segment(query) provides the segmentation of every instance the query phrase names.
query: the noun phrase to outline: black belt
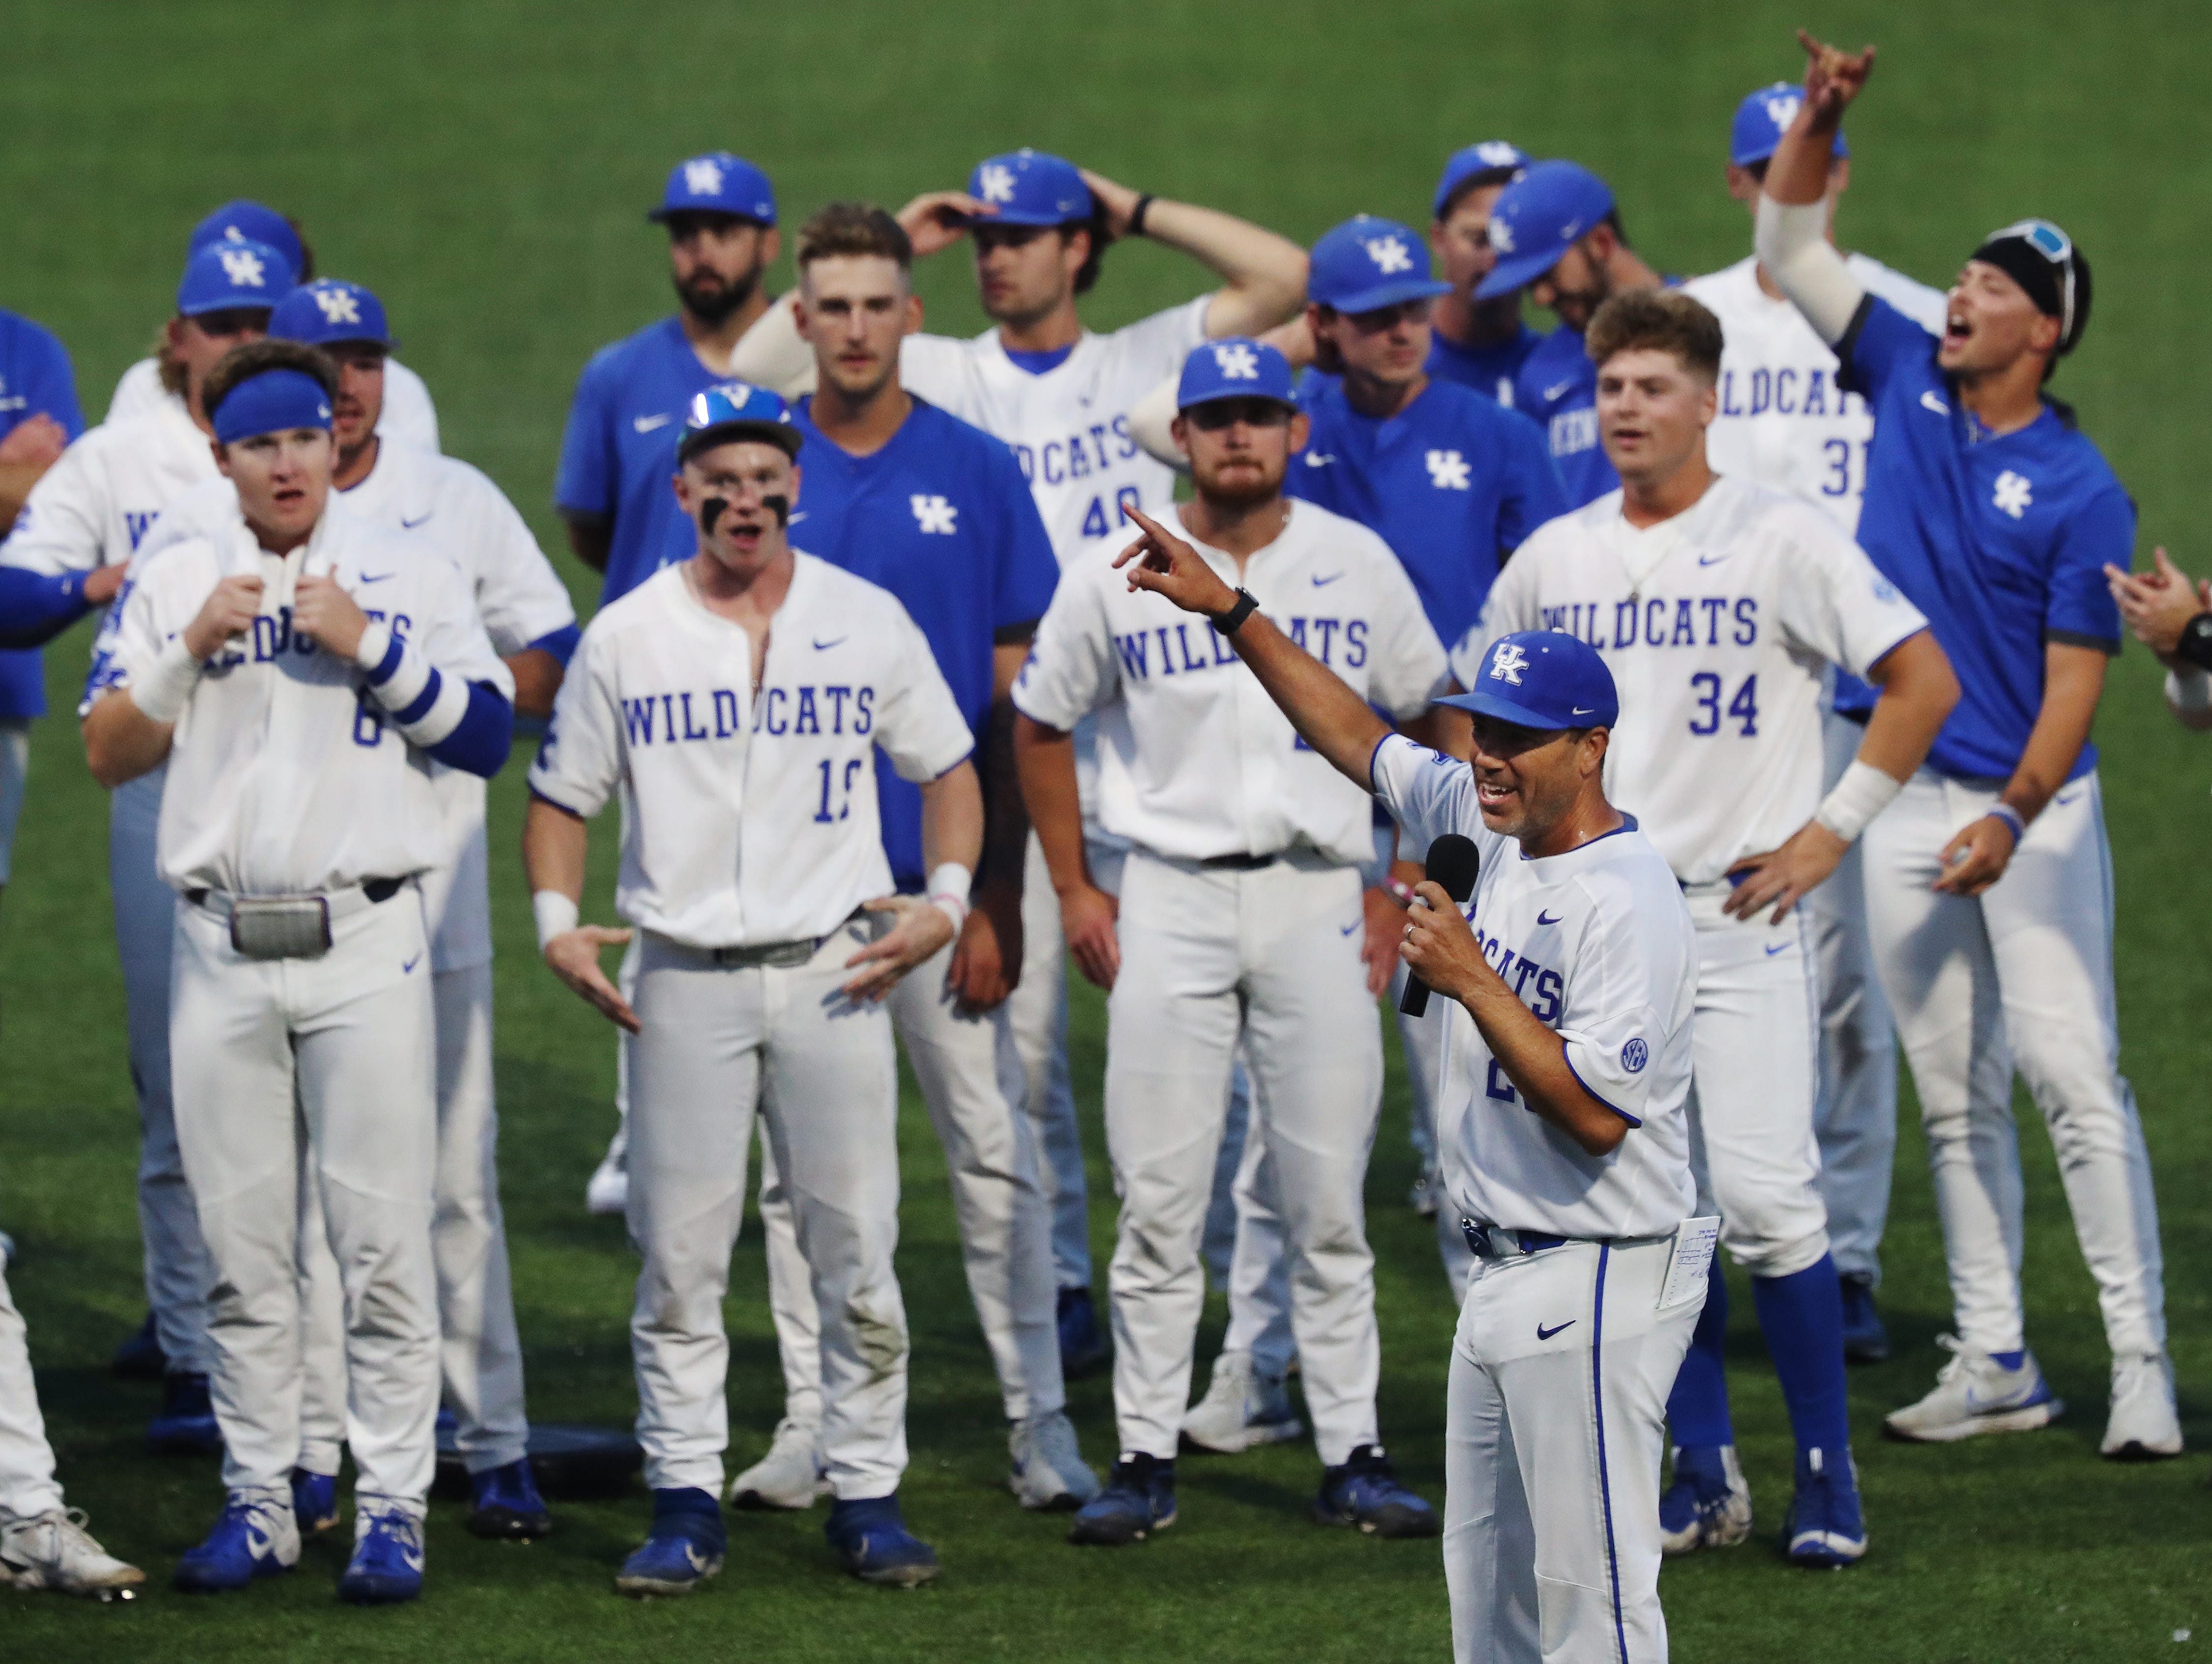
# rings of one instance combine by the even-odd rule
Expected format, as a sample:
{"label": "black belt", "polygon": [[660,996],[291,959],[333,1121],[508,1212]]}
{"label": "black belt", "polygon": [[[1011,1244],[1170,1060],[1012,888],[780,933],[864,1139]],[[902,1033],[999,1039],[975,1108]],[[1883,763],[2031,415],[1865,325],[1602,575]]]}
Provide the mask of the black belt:
{"label": "black belt", "polygon": [[[375,878],[362,881],[359,886],[368,901],[374,904],[380,904],[389,900],[403,888],[406,881],[402,878]],[[195,906],[203,905],[210,891],[206,887],[183,891],[185,901]]]}
{"label": "black belt", "polygon": [[1268,854],[1236,853],[1202,859],[1197,865],[1206,870],[1255,871],[1270,866],[1282,859],[1279,853]]}
{"label": "black belt", "polygon": [[1506,1230],[1463,1217],[1459,1225],[1471,1251],[1480,1259],[1498,1258],[1492,1232],[1504,1236],[1515,1243],[1524,1255],[1565,1245],[1569,1239],[1564,1236],[1523,1230]]}

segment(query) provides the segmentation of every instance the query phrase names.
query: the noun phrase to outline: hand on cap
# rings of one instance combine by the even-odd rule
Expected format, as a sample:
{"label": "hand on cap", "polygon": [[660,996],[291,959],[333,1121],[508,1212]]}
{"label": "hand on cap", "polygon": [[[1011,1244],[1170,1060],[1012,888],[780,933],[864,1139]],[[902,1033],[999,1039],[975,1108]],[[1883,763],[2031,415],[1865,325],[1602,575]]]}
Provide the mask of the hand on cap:
{"label": "hand on cap", "polygon": [[1814,128],[1831,131],[1841,120],[1844,111],[1863,88],[1874,65],[1875,49],[1871,45],[1855,55],[1821,42],[1802,28],[1796,37],[1808,56],[1803,97]]}
{"label": "hand on cap", "polygon": [[1104,210],[1108,231],[1113,237],[1120,238],[1128,235],[1130,221],[1140,196],[1139,192],[1089,169],[1078,167],[1079,174]]}
{"label": "hand on cap", "polygon": [[1204,561],[1189,544],[1137,509],[1125,505],[1121,512],[1142,529],[1144,535],[1115,558],[1115,568],[1127,568],[1129,591],[1148,590],[1164,596],[1182,610],[1209,616],[1226,611],[1236,604],[1236,593]]}
{"label": "hand on cap", "polygon": [[908,236],[915,258],[926,258],[954,245],[966,234],[970,216],[994,215],[997,209],[961,191],[935,191],[917,195],[894,216]]}

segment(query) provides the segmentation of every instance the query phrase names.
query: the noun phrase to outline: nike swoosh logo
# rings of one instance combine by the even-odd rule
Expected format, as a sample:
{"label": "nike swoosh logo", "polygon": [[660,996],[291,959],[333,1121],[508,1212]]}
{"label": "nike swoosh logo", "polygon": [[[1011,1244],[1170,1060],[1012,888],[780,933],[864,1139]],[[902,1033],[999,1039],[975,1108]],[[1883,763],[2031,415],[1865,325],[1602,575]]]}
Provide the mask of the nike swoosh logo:
{"label": "nike swoosh logo", "polygon": [[403,963],[403,975],[410,974],[416,965],[420,963],[420,954]]}
{"label": "nike swoosh logo", "polygon": [[1547,912],[1540,910],[1536,922],[1539,926],[1557,925],[1562,921],[1561,917],[1551,915]]}
{"label": "nike swoosh logo", "polygon": [[667,424],[672,418],[672,415],[665,413],[659,415],[633,418],[634,430],[640,434],[649,434]]}
{"label": "nike swoosh logo", "polygon": [[1926,409],[1938,415],[1948,416],[1948,408],[1946,403],[1937,398],[1932,392],[1923,391],[1920,397],[1920,403]]}
{"label": "nike swoosh logo", "polygon": [[387,572],[383,574],[362,574],[359,580],[360,583],[365,586],[384,580],[396,575],[396,572]]}
{"label": "nike swoosh logo", "polygon": [[826,641],[817,639],[812,641],[813,648],[817,651],[824,651],[839,645],[847,641],[849,637],[840,637]]}
{"label": "nike swoosh logo", "polygon": [[1316,468],[1325,466],[1337,460],[1332,453],[1305,453],[1304,460],[1307,466]]}
{"label": "nike swoosh logo", "polygon": [[1536,1335],[1540,1341],[1547,1340],[1573,1324],[1577,1320],[1569,1320],[1565,1322],[1547,1329],[1540,1322],[1536,1328]]}
{"label": "nike swoosh logo", "polygon": [[1728,551],[1717,556],[1699,556],[1698,564],[1700,568],[1714,566],[1723,562],[1730,556]]}
{"label": "nike swoosh logo", "polygon": [[1570,714],[1576,715],[1595,714],[1595,708],[1572,708]]}
{"label": "nike swoosh logo", "polygon": [[1541,400],[1547,403],[1559,398],[1571,389],[1574,381],[1571,379],[1544,389],[1541,394]]}
{"label": "nike swoosh logo", "polygon": [[1340,936],[1348,938],[1359,929],[1364,921],[1356,919],[1353,922],[1342,928],[1340,932]]}
{"label": "nike swoosh logo", "polygon": [[1787,950],[1790,944],[1785,943],[1778,944],[1767,946],[1764,950],[1766,956],[1773,956]]}
{"label": "nike swoosh logo", "polygon": [[413,529],[426,522],[429,519],[433,517],[430,513],[412,519],[402,519],[400,525],[402,529]]}
{"label": "nike swoosh logo", "polygon": [[1326,576],[1314,575],[1311,579],[1312,586],[1321,587],[1335,582],[1345,574],[1341,572]]}
{"label": "nike swoosh logo", "polygon": [[2080,793],[2078,788],[2073,792],[2058,793],[2054,801],[2060,805],[2069,805],[2078,799]]}

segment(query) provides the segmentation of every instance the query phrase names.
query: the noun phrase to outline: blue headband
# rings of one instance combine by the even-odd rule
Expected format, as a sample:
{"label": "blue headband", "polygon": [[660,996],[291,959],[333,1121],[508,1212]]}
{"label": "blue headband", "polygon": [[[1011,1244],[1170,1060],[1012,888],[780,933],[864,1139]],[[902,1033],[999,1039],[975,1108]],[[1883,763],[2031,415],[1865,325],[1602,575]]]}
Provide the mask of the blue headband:
{"label": "blue headband", "polygon": [[235,386],[222,401],[213,418],[214,437],[225,445],[271,432],[311,428],[328,430],[333,426],[330,399],[316,380],[300,370],[279,367],[264,371]]}

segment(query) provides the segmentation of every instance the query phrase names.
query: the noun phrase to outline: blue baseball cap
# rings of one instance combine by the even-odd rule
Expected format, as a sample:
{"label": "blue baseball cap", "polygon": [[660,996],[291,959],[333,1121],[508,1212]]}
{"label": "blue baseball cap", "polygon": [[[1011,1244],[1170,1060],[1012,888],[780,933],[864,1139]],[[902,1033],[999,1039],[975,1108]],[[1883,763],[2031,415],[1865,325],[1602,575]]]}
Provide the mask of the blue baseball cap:
{"label": "blue baseball cap", "polygon": [[718,384],[694,396],[687,409],[684,428],[677,450],[679,465],[703,450],[738,440],[754,439],[774,444],[795,459],[803,440],[787,402],[775,392],[744,382],[734,380]]}
{"label": "blue baseball cap", "polygon": [[1285,355],[1274,347],[1249,337],[1231,337],[1202,343],[1188,355],[1181,372],[1176,398],[1178,410],[1218,400],[1249,398],[1268,399],[1295,409],[1297,404],[1292,370]]}
{"label": "blue baseball cap", "polygon": [[723,149],[690,158],[678,163],[669,174],[661,203],[646,216],[657,223],[683,213],[715,213],[733,216],[768,226],[776,224],[776,206],[773,188],[766,174],[751,162]]}
{"label": "blue baseball cap", "polygon": [[1499,259],[1475,290],[1477,299],[1490,299],[1524,287],[1550,270],[1568,250],[1613,210],[1614,199],[1607,185],[1592,172],[1571,161],[1553,160],[1534,163],[1506,188],[1493,209],[1488,225],[1488,241]]}
{"label": "blue baseball cap", "polygon": [[1468,693],[1443,696],[1438,702],[1521,726],[1540,730],[1613,726],[1619,717],[1619,698],[1613,675],[1597,651],[1578,637],[1556,631],[1535,630],[1510,633],[1492,642],[1483,655]]}
{"label": "blue baseball cap", "polygon": [[187,257],[217,241],[252,241],[271,247],[285,257],[296,278],[305,262],[305,248],[298,233],[283,214],[254,200],[240,198],[225,203],[194,226],[188,240]]}
{"label": "blue baseball cap", "polygon": [[246,308],[271,309],[294,286],[294,268],[279,250],[253,240],[222,239],[210,242],[189,258],[177,290],[177,310],[180,316],[190,317],[218,311]]}
{"label": "blue baseball cap", "polygon": [[370,342],[391,350],[396,344],[389,332],[385,308],[378,297],[363,286],[327,277],[292,289],[273,309],[266,331],[271,337],[319,346],[344,342]]}
{"label": "blue baseball cap", "polygon": [[[1769,161],[1802,105],[1802,88],[1788,82],[1778,82],[1749,93],[1737,107],[1730,129],[1729,161],[1734,166],[1747,167]],[[1847,158],[1850,151],[1839,129],[1832,149],[1832,158]]]}
{"label": "blue baseball cap", "polygon": [[1048,227],[1090,220],[1093,212],[1093,196],[1073,164],[1062,158],[1025,147],[1017,151],[986,158],[971,171],[967,192],[997,211],[975,223]]}
{"label": "blue baseball cap", "polygon": [[1450,286],[1432,277],[1427,240],[1401,222],[1363,214],[1328,231],[1312,246],[1308,282],[1309,300],[1344,313],[1358,313],[1448,293]]}
{"label": "blue baseball cap", "polygon": [[1453,154],[1445,165],[1433,196],[1432,213],[1442,219],[1450,201],[1471,181],[1486,175],[1498,175],[1498,183],[1528,167],[1530,159],[1517,147],[1503,140],[1490,140],[1469,145]]}

